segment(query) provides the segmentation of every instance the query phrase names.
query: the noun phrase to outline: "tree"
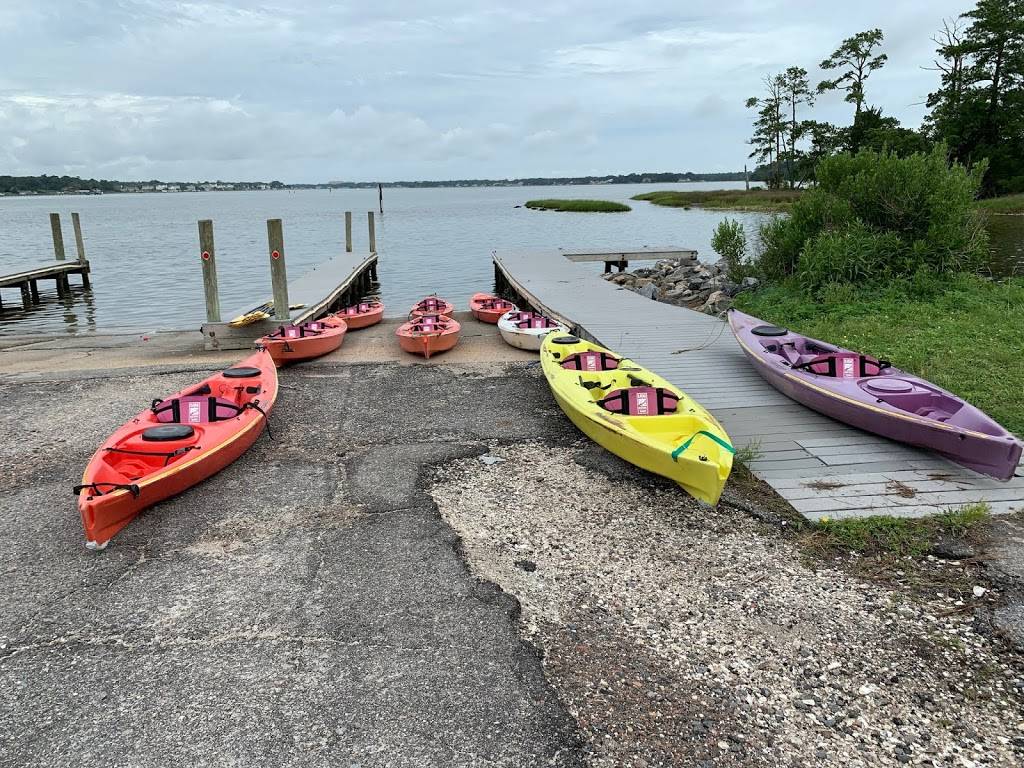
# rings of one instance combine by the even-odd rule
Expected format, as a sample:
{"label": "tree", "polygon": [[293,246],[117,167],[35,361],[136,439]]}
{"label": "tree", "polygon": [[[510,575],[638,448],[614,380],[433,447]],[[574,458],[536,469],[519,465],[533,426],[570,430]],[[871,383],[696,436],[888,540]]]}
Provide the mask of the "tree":
{"label": "tree", "polygon": [[969,163],[985,158],[989,160],[989,171],[984,184],[985,193],[1024,191],[1024,0],[979,0],[975,8],[962,16],[963,24],[954,28],[955,34],[940,33],[937,40],[939,58],[936,67],[942,73],[940,89],[930,95],[927,103],[932,110],[927,119],[927,124],[934,138],[948,144],[954,157],[962,162]]}
{"label": "tree", "polygon": [[800,159],[797,148],[797,141],[801,138],[810,126],[810,121],[797,121],[797,110],[800,105],[813,106],[816,94],[810,88],[806,70],[800,67],[788,67],[784,73],[776,77],[777,84],[787,108],[789,121],[786,127],[786,137],[788,141],[786,156],[787,175],[790,188],[796,185],[795,167]]}
{"label": "tree", "polygon": [[917,153],[926,153],[931,149],[931,143],[926,135],[918,131],[902,127],[896,118],[883,116],[881,109],[877,107],[866,107],[855,118],[853,125],[842,131],[844,149],[851,152],[856,152],[861,149],[869,149],[878,152],[890,152],[901,158]]}
{"label": "tree", "polygon": [[780,75],[764,78],[764,84],[767,90],[767,95],[762,97],[751,97],[746,102],[746,108],[759,108],[758,117],[754,123],[754,132],[749,142],[754,148],[748,156],[761,163],[767,163],[773,167],[773,172],[767,183],[770,188],[778,188],[782,186],[781,160],[783,151],[783,137],[785,126],[783,115],[783,95]]}
{"label": "tree", "polygon": [[852,37],[845,39],[830,57],[821,62],[820,68],[824,70],[841,70],[836,78],[822,81],[818,86],[818,93],[836,90],[846,91],[845,101],[855,104],[855,116],[860,114],[865,100],[865,83],[871,72],[881,68],[887,60],[887,54],[873,55],[873,50],[883,42],[883,33],[879,28],[858,33]]}

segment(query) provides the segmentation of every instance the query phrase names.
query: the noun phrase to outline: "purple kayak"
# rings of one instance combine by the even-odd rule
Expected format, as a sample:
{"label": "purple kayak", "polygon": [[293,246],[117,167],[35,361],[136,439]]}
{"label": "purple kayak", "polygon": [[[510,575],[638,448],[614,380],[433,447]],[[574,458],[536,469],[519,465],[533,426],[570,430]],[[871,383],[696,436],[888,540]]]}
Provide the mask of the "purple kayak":
{"label": "purple kayak", "polygon": [[728,319],[739,344],[760,375],[776,389],[805,406],[853,426],[898,441],[929,449],[970,469],[1005,481],[1014,475],[1022,454],[1022,442],[977,408],[932,383],[895,368],[887,362],[797,334],[732,309]]}

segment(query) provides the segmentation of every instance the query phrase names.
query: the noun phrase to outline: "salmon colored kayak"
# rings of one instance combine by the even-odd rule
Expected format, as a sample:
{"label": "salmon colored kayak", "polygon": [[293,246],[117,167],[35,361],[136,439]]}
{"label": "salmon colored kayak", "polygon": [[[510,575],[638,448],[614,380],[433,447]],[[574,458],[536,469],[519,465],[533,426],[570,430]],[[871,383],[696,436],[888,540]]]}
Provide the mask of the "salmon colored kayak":
{"label": "salmon colored kayak", "polygon": [[470,299],[470,309],[475,318],[484,323],[497,324],[502,315],[519,308],[513,303],[491,294],[483,293],[477,293]]}
{"label": "salmon colored kayak", "polygon": [[450,316],[454,310],[454,306],[449,302],[436,296],[428,296],[418,302],[411,308],[409,313],[410,317],[414,317],[418,315],[429,315]]}
{"label": "salmon colored kayak", "polygon": [[384,304],[378,301],[368,301],[341,308],[335,315],[342,318],[347,324],[349,330],[361,329],[379,323],[382,319],[385,308]]}
{"label": "salmon colored kayak", "polygon": [[348,327],[346,321],[336,316],[329,316],[323,320],[297,324],[283,325],[276,331],[261,338],[256,344],[265,348],[278,366],[311,359],[330,353],[341,346]]}
{"label": "salmon colored kayak", "polygon": [[455,346],[459,339],[461,327],[458,322],[444,315],[419,315],[399,327],[396,332],[401,348],[408,353],[421,355],[428,359],[433,354],[446,351]]}
{"label": "salmon colored kayak", "polygon": [[181,492],[219,472],[242,455],[253,444],[262,431],[278,396],[277,369],[269,353],[262,349],[234,366],[153,404],[113,433],[93,456],[75,490],[88,548],[100,549],[144,509]]}

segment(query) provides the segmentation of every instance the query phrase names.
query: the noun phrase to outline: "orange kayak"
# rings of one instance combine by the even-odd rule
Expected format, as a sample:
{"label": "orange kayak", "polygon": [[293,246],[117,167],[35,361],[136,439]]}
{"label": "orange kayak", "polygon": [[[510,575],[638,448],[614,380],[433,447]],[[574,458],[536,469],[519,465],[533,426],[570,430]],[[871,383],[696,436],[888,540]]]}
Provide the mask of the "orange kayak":
{"label": "orange kayak", "polygon": [[496,325],[501,316],[510,311],[519,310],[516,305],[495,295],[484,293],[477,293],[470,299],[470,309],[476,320]]}
{"label": "orange kayak", "polygon": [[87,466],[80,484],[75,489],[88,548],[100,549],[144,509],[181,492],[219,472],[243,454],[258,438],[278,397],[277,369],[269,353],[262,349],[236,365],[167,398],[154,400],[151,406],[114,432],[93,455]]}
{"label": "orange kayak", "polygon": [[383,316],[385,307],[383,303],[376,301],[369,301],[341,308],[335,315],[343,319],[347,324],[349,331],[370,326],[380,322]]}
{"label": "orange kayak", "polygon": [[346,321],[336,316],[330,316],[322,320],[296,324],[281,325],[278,330],[259,339],[257,344],[265,348],[278,366],[289,363],[312,359],[329,353],[340,347],[348,327]]}
{"label": "orange kayak", "polygon": [[428,359],[433,354],[449,350],[455,346],[459,339],[461,327],[458,322],[444,315],[429,314],[417,316],[399,327],[396,332],[401,348],[408,353],[421,355]]}
{"label": "orange kayak", "polygon": [[411,308],[409,313],[410,317],[414,317],[418,315],[431,315],[450,316],[454,310],[454,306],[449,302],[436,296],[428,296],[418,302]]}

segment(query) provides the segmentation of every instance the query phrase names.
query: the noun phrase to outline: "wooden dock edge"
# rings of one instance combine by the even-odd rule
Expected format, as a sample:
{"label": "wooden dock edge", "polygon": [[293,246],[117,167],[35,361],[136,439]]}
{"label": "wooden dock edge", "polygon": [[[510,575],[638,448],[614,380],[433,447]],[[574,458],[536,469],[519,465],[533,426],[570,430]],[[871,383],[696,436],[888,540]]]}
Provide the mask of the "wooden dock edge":
{"label": "wooden dock edge", "polygon": [[[378,253],[371,253],[340,283],[328,292],[323,298],[292,313],[291,322],[305,322],[316,318],[352,301],[370,288],[371,281],[376,279]],[[200,330],[205,340],[205,350],[210,351],[249,349],[255,340],[277,329],[281,324],[280,320],[269,319],[238,328],[231,327],[227,321],[203,323]],[[315,268],[298,279],[307,279],[316,272]],[[230,317],[237,317],[246,311],[239,311]]]}

